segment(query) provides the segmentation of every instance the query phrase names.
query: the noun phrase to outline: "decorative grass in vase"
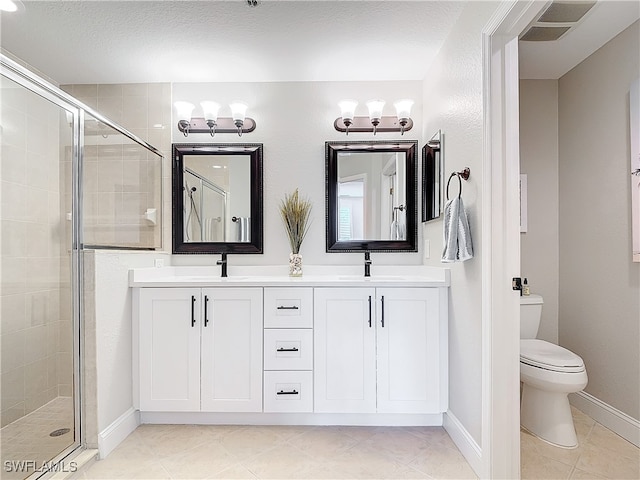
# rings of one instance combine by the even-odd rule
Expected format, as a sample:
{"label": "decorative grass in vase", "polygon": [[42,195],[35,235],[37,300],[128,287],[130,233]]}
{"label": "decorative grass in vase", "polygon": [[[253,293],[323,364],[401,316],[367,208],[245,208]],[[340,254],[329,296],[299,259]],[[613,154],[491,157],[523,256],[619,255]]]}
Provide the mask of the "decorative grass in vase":
{"label": "decorative grass in vase", "polygon": [[281,201],[280,208],[281,215],[288,237],[291,249],[289,260],[289,276],[302,276],[302,257],[299,252],[302,243],[308,231],[310,222],[310,214],[312,207],[311,202],[307,199],[301,198],[297,189],[290,195],[285,194],[285,198]]}

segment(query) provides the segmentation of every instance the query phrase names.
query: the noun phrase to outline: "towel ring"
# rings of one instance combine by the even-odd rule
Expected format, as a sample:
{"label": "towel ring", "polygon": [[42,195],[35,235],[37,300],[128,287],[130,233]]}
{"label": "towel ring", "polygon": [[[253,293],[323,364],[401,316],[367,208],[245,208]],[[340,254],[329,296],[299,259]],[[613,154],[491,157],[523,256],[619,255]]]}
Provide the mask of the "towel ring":
{"label": "towel ring", "polygon": [[451,173],[447,183],[446,190],[446,199],[449,200],[449,187],[451,179],[455,176],[457,176],[459,183],[459,193],[458,198],[461,198],[462,188],[462,179],[467,180],[470,175],[470,170],[467,166],[463,171],[459,172],[455,172]]}

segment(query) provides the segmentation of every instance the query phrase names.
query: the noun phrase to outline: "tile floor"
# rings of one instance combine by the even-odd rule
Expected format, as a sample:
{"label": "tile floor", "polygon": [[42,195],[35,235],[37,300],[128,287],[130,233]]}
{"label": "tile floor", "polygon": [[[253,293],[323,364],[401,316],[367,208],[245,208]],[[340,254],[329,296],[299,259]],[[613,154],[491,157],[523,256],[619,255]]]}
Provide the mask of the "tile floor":
{"label": "tile floor", "polygon": [[408,479],[443,478],[475,479],[475,475],[442,427],[383,427],[189,426],[142,425],[134,432],[107,458],[96,463],[83,473],[85,479],[141,479],[357,479]]}
{"label": "tile floor", "polygon": [[556,479],[589,480],[608,479],[614,480],[627,479],[640,480],[640,450],[632,444],[604,427],[577,409],[571,407],[579,445],[576,449],[564,449],[552,446],[525,431],[521,431],[521,479]]}
{"label": "tile floor", "polygon": [[[379,479],[472,479],[476,477],[445,431],[439,427],[305,427],[143,425],[130,435],[107,459],[96,462],[75,477],[85,479]],[[554,447],[522,431],[522,479],[640,479],[640,450],[606,429],[574,408],[574,417],[580,442],[580,448],[569,450]]]}
{"label": "tile floor", "polygon": [[[0,471],[0,479],[21,479],[25,477],[24,473],[16,470],[25,469],[32,473],[37,469],[41,468],[43,462],[50,460],[72,444],[74,439],[74,431],[73,402],[71,397],[57,397],[37,410],[0,429],[0,453],[2,469]],[[59,436],[51,437],[49,433],[62,428],[70,428],[69,432]],[[34,463],[24,463],[19,467],[19,461]]]}

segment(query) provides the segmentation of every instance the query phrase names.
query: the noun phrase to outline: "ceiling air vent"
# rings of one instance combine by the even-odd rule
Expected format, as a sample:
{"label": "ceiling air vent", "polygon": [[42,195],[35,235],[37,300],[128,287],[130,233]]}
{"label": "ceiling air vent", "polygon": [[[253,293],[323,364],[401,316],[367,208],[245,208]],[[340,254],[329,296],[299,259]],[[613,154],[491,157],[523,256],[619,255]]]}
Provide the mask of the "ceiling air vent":
{"label": "ceiling air vent", "polygon": [[554,1],[541,15],[537,21],[533,22],[520,38],[523,41],[554,41],[559,39],[581,20],[584,16],[596,3],[595,1],[583,2],[569,1]]}
{"label": "ceiling air vent", "polygon": [[520,40],[525,41],[553,41],[557,40],[568,31],[572,27],[566,26],[560,27],[554,26],[550,27],[546,27],[532,26],[525,34],[521,36]]}

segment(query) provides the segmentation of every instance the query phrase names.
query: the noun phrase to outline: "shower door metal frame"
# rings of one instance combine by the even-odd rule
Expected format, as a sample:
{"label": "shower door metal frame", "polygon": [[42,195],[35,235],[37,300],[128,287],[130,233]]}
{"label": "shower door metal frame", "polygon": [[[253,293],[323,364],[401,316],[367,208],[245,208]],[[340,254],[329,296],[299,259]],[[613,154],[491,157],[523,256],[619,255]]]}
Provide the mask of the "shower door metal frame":
{"label": "shower door metal frame", "polygon": [[[54,464],[61,461],[70,454],[84,445],[83,431],[81,421],[82,406],[81,397],[82,393],[80,359],[81,344],[83,331],[80,319],[80,312],[83,305],[81,292],[82,282],[82,260],[79,254],[80,236],[80,207],[79,203],[80,175],[80,147],[83,131],[83,126],[81,120],[82,114],[81,110],[54,93],[29,72],[13,62],[8,63],[6,57],[0,56],[0,74],[29,91],[41,97],[73,115],[72,140],[72,179],[71,183],[72,203],[71,270],[72,311],[73,339],[73,368],[74,422],[74,442],[52,459],[46,459]],[[38,478],[47,472],[37,472],[27,478]]]}
{"label": "shower door metal frame", "polygon": [[[61,462],[71,454],[84,448],[86,444],[84,429],[81,420],[82,416],[83,372],[80,360],[84,339],[83,311],[84,305],[83,293],[84,289],[83,260],[81,253],[83,249],[83,212],[82,169],[84,146],[84,122],[86,113],[157,155],[160,160],[162,178],[162,167],[164,157],[159,150],[60,89],[8,57],[0,53],[0,74],[31,92],[32,92],[73,114],[72,177],[72,209],[71,268],[73,344],[73,382],[74,404],[74,442],[49,461],[53,463]],[[36,478],[48,475],[48,472],[37,472],[27,478]],[[160,199],[161,206],[163,201],[161,188]]]}
{"label": "shower door metal frame", "polygon": [[[227,192],[222,188],[211,181],[205,178],[196,172],[186,167],[185,166],[184,171],[197,178],[201,183],[201,187],[205,185],[223,198],[224,217],[220,220],[223,226],[223,230],[222,241],[227,241],[227,218],[228,214],[227,209]],[[203,221],[204,207],[204,188],[201,188],[200,203],[200,211],[201,219],[200,223],[201,241],[204,241],[204,232],[205,230]]]}

